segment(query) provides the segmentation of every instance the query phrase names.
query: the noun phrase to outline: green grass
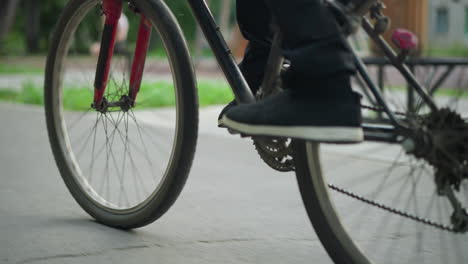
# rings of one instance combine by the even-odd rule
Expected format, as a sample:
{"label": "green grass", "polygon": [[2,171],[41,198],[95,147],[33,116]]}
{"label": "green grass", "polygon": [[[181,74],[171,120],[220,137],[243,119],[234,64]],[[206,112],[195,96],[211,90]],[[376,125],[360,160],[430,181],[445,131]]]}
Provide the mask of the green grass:
{"label": "green grass", "polygon": [[[156,82],[143,82],[137,100],[137,109],[148,109],[162,107],[169,107],[175,105],[175,97],[173,93],[173,86],[171,82],[165,81],[158,81]],[[233,99],[233,95],[227,83],[221,80],[201,80],[198,84],[199,103],[201,106],[218,105],[226,104]],[[0,89],[0,101],[6,101],[25,104],[38,105],[43,105],[43,91],[42,87],[28,81],[22,84],[22,89],[18,91],[4,89]],[[93,97],[92,91],[87,87],[69,86],[63,92],[64,106],[66,110],[80,111],[88,109],[92,101]],[[436,96],[447,96],[468,98],[468,90],[460,93],[460,89],[454,88],[442,88],[437,91]],[[112,94],[117,94],[117,86],[110,84],[107,89],[110,95],[106,96],[111,100],[118,100],[121,93],[117,96],[112,96]],[[398,91],[402,92],[406,91],[406,87],[402,86],[386,86],[386,89],[393,91]]]}
{"label": "green grass", "polygon": [[468,57],[468,47],[465,45],[460,44],[456,44],[449,47],[443,48],[436,48],[430,47],[425,50],[424,55],[430,57]]}
{"label": "green grass", "polygon": [[18,95],[18,93],[14,91],[8,90],[0,90],[0,99],[3,101],[16,101],[16,99]]}
{"label": "green grass", "polygon": [[0,75],[3,74],[44,74],[44,69],[42,68],[32,66],[22,65],[10,65],[2,63],[0,63]]}
{"label": "green grass", "polygon": [[444,96],[455,97],[464,98],[468,98],[468,89],[446,88],[441,88],[435,92],[435,96]]}
{"label": "green grass", "polygon": [[[157,48],[148,51],[148,55],[153,58],[165,58],[167,57],[166,52],[163,48]],[[129,49],[132,51],[135,49],[133,48],[134,49]]]}
{"label": "green grass", "polygon": [[14,31],[13,31],[8,34],[7,34],[5,39],[0,43],[0,54],[3,55],[22,55],[26,49],[26,45],[25,36],[24,32]]}
{"label": "green grass", "polygon": [[[173,92],[173,87],[172,83],[165,81],[160,81],[156,82],[143,82],[137,100],[137,109],[145,109],[161,107],[175,106],[175,96]],[[203,80],[198,83],[199,105],[204,106],[222,104],[226,104],[233,99],[233,95],[227,83],[223,81],[209,80]],[[43,105],[43,88],[31,82],[25,82],[20,91],[0,89],[0,101],[6,101],[18,103],[37,105]],[[63,102],[65,109],[69,110],[80,111],[88,109],[92,101],[93,97],[92,91],[88,87],[68,86],[63,90]],[[117,95],[118,90],[116,86],[110,84],[108,88],[109,95],[107,97],[111,100],[118,100],[121,93]]]}
{"label": "green grass", "polygon": [[25,104],[42,105],[43,103],[42,89],[40,89],[30,82],[24,82],[21,91],[17,91],[4,89],[0,89],[0,100],[5,101],[21,103]]}

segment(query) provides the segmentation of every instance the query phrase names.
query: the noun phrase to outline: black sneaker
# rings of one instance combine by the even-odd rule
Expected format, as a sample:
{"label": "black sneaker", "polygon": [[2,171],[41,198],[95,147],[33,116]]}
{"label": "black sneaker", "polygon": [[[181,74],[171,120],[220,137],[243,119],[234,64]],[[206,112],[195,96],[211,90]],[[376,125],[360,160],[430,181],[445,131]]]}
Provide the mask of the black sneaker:
{"label": "black sneaker", "polygon": [[254,104],[245,104],[233,107],[227,111],[219,122],[226,127],[246,135],[257,136],[289,137],[322,142],[339,143],[353,143],[363,141],[363,131],[361,127],[362,120],[360,104],[360,97],[357,93],[353,93],[352,100],[346,103],[326,102],[314,100],[309,97],[303,97],[292,94],[290,89]]}

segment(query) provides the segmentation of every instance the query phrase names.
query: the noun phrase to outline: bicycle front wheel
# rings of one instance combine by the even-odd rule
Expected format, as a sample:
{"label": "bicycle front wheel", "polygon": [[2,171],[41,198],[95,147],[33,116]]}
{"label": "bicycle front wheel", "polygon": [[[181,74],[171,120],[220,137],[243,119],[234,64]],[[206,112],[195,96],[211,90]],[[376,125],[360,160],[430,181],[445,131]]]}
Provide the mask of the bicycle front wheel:
{"label": "bicycle front wheel", "polygon": [[[128,18],[129,38],[135,37],[142,13],[152,24],[152,40],[144,69],[143,80],[135,103],[126,107],[110,104],[107,109],[97,111],[92,107],[97,56],[90,55],[89,50],[98,49],[103,22],[101,0],[72,0],[65,7],[53,35],[47,62],[45,85],[45,109],[49,138],[56,162],[66,186],[82,208],[101,223],[118,228],[135,228],[149,224],[164,214],[174,202],[183,188],[192,163],[196,144],[198,120],[198,102],[193,70],[187,47],[180,28],[163,1],[138,0],[132,1],[132,8],[124,8],[124,13]],[[130,69],[132,48],[121,43],[115,51],[110,67],[109,81],[104,96],[108,102],[117,102],[129,94]]]}

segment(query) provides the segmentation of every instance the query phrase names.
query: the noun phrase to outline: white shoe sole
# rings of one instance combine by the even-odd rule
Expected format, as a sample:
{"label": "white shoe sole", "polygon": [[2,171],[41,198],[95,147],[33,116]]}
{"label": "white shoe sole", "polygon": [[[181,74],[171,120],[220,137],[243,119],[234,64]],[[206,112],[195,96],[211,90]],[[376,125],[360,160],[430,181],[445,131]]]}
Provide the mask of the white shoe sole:
{"label": "white shoe sole", "polygon": [[260,136],[287,137],[321,142],[340,143],[356,143],[361,142],[365,139],[362,127],[331,127],[293,126],[274,126],[254,125],[250,125],[237,122],[230,119],[225,116],[218,122],[226,127],[247,135]]}

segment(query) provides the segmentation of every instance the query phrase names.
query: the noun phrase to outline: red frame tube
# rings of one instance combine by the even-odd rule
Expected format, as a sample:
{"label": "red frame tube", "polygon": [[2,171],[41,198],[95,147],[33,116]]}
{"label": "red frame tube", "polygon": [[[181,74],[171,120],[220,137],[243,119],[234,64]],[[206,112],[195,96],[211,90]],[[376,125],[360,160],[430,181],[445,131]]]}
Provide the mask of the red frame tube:
{"label": "red frame tube", "polygon": [[118,22],[122,12],[122,0],[103,0],[103,10],[105,17],[105,21],[104,30],[102,36],[97,66],[94,85],[95,90],[94,95],[94,106],[98,109],[101,105],[103,100],[103,96],[107,85],[112,57],[114,51]]}
{"label": "red frame tube", "polygon": [[140,23],[138,32],[138,36],[136,46],[134,57],[132,64],[131,74],[130,79],[130,85],[129,96],[132,100],[132,105],[136,100],[137,95],[140,89],[146,58],[150,40],[151,34],[151,22],[143,15],[141,15]]}

